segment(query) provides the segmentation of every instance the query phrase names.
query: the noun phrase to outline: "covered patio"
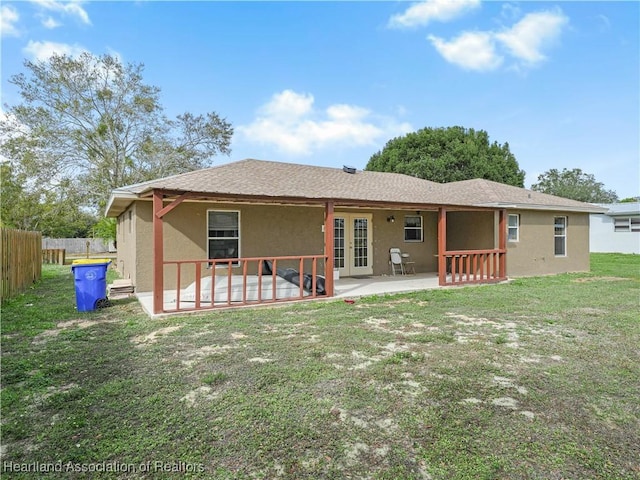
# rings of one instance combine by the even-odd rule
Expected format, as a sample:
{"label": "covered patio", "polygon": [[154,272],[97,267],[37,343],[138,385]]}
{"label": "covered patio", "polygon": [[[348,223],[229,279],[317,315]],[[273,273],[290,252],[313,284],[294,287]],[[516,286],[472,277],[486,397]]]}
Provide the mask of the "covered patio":
{"label": "covered patio", "polygon": [[[165,260],[164,217],[174,211],[185,201],[223,201],[236,200],[214,195],[191,192],[179,192],[154,189],[148,192],[152,199],[153,211],[153,288],[151,313],[158,314],[310,299],[416,290],[440,286],[498,282],[506,279],[506,209],[475,208],[413,203],[401,204],[388,202],[331,200],[321,202],[298,198],[245,198],[244,202],[254,202],[275,204],[290,203],[324,208],[323,223],[324,253],[320,255],[237,257],[226,259]],[[387,279],[381,275],[364,278],[348,277],[338,285],[334,280],[336,237],[335,227],[336,205],[340,208],[360,208],[430,210],[437,213],[437,272],[424,274],[413,279],[404,275],[400,278]],[[447,210],[467,212],[494,212],[497,220],[496,249],[479,249],[447,250]],[[283,294],[278,284],[282,276],[275,266],[286,264],[293,265],[295,288]],[[183,273],[186,269],[195,280],[188,298],[184,300]],[[273,273],[263,274],[264,262],[270,262],[274,269]],[[222,289],[226,290],[225,296],[216,296]],[[166,277],[168,267],[171,273],[169,283]]]}
{"label": "covered patio", "polygon": [[[334,297],[316,296],[314,300],[328,300],[335,299],[356,300],[361,297],[375,295],[381,295],[410,292],[440,288],[438,274],[431,272],[406,275],[387,275],[375,277],[353,277],[341,278],[334,283]],[[145,312],[152,317],[202,311],[202,309],[195,309],[192,303],[191,308],[183,306],[180,310],[176,310],[176,290],[166,290],[163,296],[163,313],[153,313],[153,292],[142,292],[137,294],[138,299]],[[226,308],[237,308],[238,305],[231,305]],[[290,301],[300,301],[296,299]],[[226,307],[222,304],[221,308]]]}

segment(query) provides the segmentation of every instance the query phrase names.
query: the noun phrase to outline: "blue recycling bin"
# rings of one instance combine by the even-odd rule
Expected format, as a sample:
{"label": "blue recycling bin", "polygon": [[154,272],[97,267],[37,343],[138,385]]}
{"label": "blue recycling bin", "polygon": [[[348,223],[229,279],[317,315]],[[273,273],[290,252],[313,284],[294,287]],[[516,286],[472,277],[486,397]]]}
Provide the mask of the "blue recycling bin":
{"label": "blue recycling bin", "polygon": [[78,311],[92,311],[96,309],[108,304],[106,293],[106,275],[107,269],[111,261],[109,260],[75,260],[72,265],[72,271],[74,275],[76,299],[76,303]]}

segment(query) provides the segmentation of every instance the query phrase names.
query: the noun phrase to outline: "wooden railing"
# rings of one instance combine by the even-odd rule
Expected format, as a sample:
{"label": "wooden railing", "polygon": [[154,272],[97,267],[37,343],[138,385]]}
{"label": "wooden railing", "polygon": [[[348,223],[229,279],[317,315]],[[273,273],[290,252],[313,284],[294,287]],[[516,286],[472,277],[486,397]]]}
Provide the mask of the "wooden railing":
{"label": "wooden railing", "polygon": [[[165,278],[172,267],[176,282],[169,286],[166,280],[163,313],[181,312],[213,309],[223,307],[250,305],[317,298],[327,296],[318,292],[319,282],[324,282],[318,277],[320,270],[319,260],[324,268],[326,257],[323,255],[306,255],[302,256],[251,257],[228,259],[164,261],[165,271]],[[278,288],[290,283],[277,275],[278,269],[282,272],[283,268],[295,268],[298,273],[298,286],[295,291],[295,295],[279,296]]]}
{"label": "wooden railing", "polygon": [[497,282],[506,280],[506,250],[498,249],[493,249],[489,250],[471,250],[447,251],[443,254],[446,260],[446,268],[445,285],[456,285],[472,283],[484,283]]}

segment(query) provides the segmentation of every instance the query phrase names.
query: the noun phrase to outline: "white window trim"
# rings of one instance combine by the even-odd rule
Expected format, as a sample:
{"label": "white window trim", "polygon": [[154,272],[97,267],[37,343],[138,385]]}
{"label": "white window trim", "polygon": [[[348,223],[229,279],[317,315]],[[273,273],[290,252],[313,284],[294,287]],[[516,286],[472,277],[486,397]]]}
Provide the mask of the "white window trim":
{"label": "white window trim", "polygon": [[[237,213],[238,217],[238,237],[237,235],[238,247],[237,258],[241,258],[241,210],[217,209],[207,209],[206,222],[206,239],[207,259],[211,259],[210,256],[210,240],[220,238],[218,237],[209,237],[209,212],[218,212]],[[215,268],[227,268],[227,263],[217,264]],[[239,263],[237,260],[231,263],[235,266],[240,264]],[[225,237],[228,238],[237,238],[235,237]]]}
{"label": "white window trim", "polygon": [[[554,216],[554,225],[553,223],[554,231],[554,256],[560,258],[568,256],[568,245],[567,238],[568,220],[568,216]],[[555,251],[555,238],[564,238],[564,254],[557,254]],[[563,218],[564,220],[564,235],[557,235],[555,232],[556,219]]]}
{"label": "white window trim", "polygon": [[[424,241],[424,220],[422,215],[405,215],[404,218],[403,232],[404,236],[404,243],[420,243]],[[412,218],[416,217],[420,218],[420,228],[412,227],[407,227],[406,223],[406,219],[411,217]],[[416,239],[408,240],[406,235],[407,229],[414,230],[420,230],[420,239]]]}
{"label": "white window trim", "polygon": [[640,217],[615,217],[613,223],[614,233],[619,233],[640,232]]}
{"label": "white window trim", "polygon": [[[520,219],[520,214],[508,214],[507,223],[507,241],[515,243],[515,242],[519,242]],[[516,234],[516,238],[514,239],[510,239],[509,236],[509,232],[511,229],[515,229]],[[511,226],[509,222],[509,217],[516,217],[517,221],[515,226]]]}

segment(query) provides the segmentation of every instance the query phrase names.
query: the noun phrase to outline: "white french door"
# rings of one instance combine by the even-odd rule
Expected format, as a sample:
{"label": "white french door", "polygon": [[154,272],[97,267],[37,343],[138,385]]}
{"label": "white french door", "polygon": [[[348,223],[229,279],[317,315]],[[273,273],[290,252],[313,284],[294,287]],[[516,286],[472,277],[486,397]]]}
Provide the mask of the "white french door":
{"label": "white french door", "polygon": [[337,212],[334,217],[334,267],[338,269],[341,276],[373,275],[372,256],[372,215],[368,214],[350,214]]}

